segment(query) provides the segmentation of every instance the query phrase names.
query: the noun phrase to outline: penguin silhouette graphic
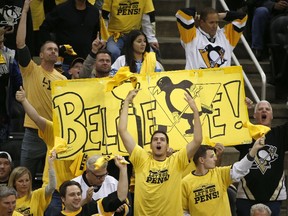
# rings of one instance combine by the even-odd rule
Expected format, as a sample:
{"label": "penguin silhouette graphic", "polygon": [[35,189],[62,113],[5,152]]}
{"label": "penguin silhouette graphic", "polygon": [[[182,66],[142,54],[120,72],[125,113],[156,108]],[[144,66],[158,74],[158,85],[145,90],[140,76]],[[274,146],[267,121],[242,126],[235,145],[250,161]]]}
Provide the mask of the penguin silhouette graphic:
{"label": "penguin silhouette graphic", "polygon": [[[193,88],[193,84],[191,81],[185,80],[182,81],[177,84],[173,84],[170,78],[166,76],[161,78],[157,81],[156,87],[154,89],[153,94],[160,94],[160,92],[165,92],[165,98],[166,104],[170,112],[172,113],[174,122],[173,126],[178,122],[179,122],[181,118],[187,120],[189,125],[190,125],[190,128],[185,131],[185,134],[192,134],[194,131],[194,127],[193,122],[194,116],[192,112],[188,112],[187,110],[189,106],[188,104],[184,109],[180,110],[179,104],[177,100],[177,98],[174,93],[177,92],[177,97],[184,95],[184,92],[188,93],[192,98],[191,91],[189,90]],[[212,110],[208,109],[204,107],[200,107],[202,108],[202,112],[199,113],[200,115],[205,112],[206,113],[212,113]],[[183,93],[180,92],[183,91]]]}
{"label": "penguin silhouette graphic", "polygon": [[219,67],[225,63],[228,60],[224,59],[225,50],[222,47],[218,46],[214,47],[210,44],[203,49],[201,49],[199,50],[204,61],[208,68],[214,68]]}

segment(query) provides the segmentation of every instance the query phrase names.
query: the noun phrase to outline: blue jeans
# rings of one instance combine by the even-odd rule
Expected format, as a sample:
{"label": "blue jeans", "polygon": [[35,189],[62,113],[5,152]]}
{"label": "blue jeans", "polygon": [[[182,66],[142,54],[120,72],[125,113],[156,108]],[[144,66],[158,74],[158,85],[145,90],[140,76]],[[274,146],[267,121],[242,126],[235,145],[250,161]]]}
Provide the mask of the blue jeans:
{"label": "blue jeans", "polygon": [[[253,200],[242,199],[238,199],[236,200],[237,216],[249,216],[250,214],[250,210],[251,206],[258,203],[261,203]],[[260,202],[263,204],[269,207],[272,212],[272,215],[270,216],[278,216],[280,215],[281,205],[281,201],[270,201],[268,202]]]}
{"label": "blue jeans", "polygon": [[265,7],[259,7],[255,9],[253,16],[251,34],[252,32],[252,48],[257,49],[263,49],[264,47],[264,43],[263,43],[265,31],[267,30],[268,23],[270,19],[270,14],[267,8]]}
{"label": "blue jeans", "polygon": [[61,213],[62,207],[62,203],[61,198],[59,192],[55,190],[52,196],[52,198],[50,203],[44,213],[44,216],[52,216],[59,215],[60,211]]}
{"label": "blue jeans", "polygon": [[107,41],[107,45],[106,43],[107,49],[110,53],[111,51],[112,59],[112,64],[114,63],[117,58],[121,55],[121,52],[124,47],[125,42],[126,38],[126,36],[119,37],[117,42],[115,42],[113,36],[110,36]]}
{"label": "blue jeans", "polygon": [[[39,160],[44,162],[45,164],[45,158],[47,150],[46,144],[45,143],[38,135],[38,130],[36,129],[29,128],[25,128],[25,130],[21,148],[21,151],[20,166],[24,166],[29,169],[32,175],[32,179],[35,179],[35,176],[38,169],[39,164]],[[43,170],[44,166],[38,171],[43,172]]]}

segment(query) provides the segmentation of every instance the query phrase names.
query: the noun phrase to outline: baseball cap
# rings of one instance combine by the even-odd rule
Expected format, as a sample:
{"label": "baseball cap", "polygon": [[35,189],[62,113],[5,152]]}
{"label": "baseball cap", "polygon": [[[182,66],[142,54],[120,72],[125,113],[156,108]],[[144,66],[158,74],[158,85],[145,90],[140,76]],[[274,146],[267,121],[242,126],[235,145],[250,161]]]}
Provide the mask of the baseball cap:
{"label": "baseball cap", "polygon": [[79,57],[76,58],[71,62],[70,67],[71,68],[77,63],[79,62],[83,64],[84,60],[83,58]]}
{"label": "baseball cap", "polygon": [[8,159],[11,164],[12,160],[12,159],[9,153],[5,151],[0,151],[0,158],[4,158]]}

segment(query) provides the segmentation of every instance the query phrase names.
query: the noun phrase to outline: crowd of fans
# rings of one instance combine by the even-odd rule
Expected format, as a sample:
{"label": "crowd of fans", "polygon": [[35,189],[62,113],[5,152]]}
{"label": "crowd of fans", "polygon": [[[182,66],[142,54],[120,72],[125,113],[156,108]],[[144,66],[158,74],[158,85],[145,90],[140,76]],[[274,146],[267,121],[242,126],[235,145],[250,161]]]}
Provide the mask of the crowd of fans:
{"label": "crowd of fans", "polygon": [[[24,135],[21,147],[20,165],[14,168],[10,152],[0,151],[0,215],[52,215],[91,215],[97,213],[103,215],[111,211],[116,215],[236,215],[240,216],[279,215],[282,201],[287,199],[284,170],[283,166],[285,153],[288,149],[288,123],[274,128],[270,127],[274,115],[269,101],[261,101],[255,106],[254,117],[258,124],[271,128],[266,137],[261,137],[249,145],[237,146],[240,153],[240,160],[231,166],[217,167],[217,148],[203,145],[199,147],[202,142],[202,131],[197,107],[192,97],[187,94],[185,98],[193,113],[194,126],[193,130],[194,138],[186,147],[175,153],[169,154],[169,138],[164,131],[155,131],[151,137],[151,153],[147,152],[137,145],[127,130],[129,105],[140,90],[130,91],[124,102],[120,116],[118,132],[130,157],[131,165],[122,157],[118,156],[108,163],[113,164],[112,174],[117,169],[117,175],[111,177],[107,161],[95,167],[96,162],[103,161],[103,156],[95,155],[86,160],[86,171],[78,177],[69,169],[72,161],[56,160],[53,148],[55,144],[52,116],[51,82],[58,80],[112,77],[123,67],[127,67],[130,72],[142,74],[151,69],[157,72],[165,71],[158,54],[161,48],[156,37],[155,26],[155,11],[152,0],[127,1],[117,0],[61,0],[55,1],[18,0],[11,1],[5,0],[0,3],[0,146],[9,140],[10,119],[17,100],[25,112]],[[288,20],[282,17],[287,17],[288,5],[287,1],[250,0],[246,2],[247,13],[237,9],[241,6],[238,2],[233,11],[218,12],[212,8],[205,8],[199,13],[193,8],[175,10],[180,39],[186,55],[186,69],[200,69],[230,66],[232,53],[245,29],[247,22],[251,36],[251,47],[256,57],[260,61],[266,58],[270,49],[275,51],[275,42],[269,43],[270,37],[264,37],[269,29],[269,24],[280,18],[286,26],[283,33],[286,38],[286,46],[280,47],[288,57]],[[287,74],[282,72],[275,73],[275,86],[278,80],[282,80],[280,87],[281,97],[287,97]],[[161,178],[165,176],[164,184],[156,184],[148,181],[151,170],[161,171]],[[39,189],[35,182],[36,173],[39,169],[39,161],[44,162],[40,170],[43,174],[43,185]],[[132,164],[135,178],[135,193],[128,190],[131,174]],[[182,175],[190,160],[195,164],[190,173],[182,180]],[[239,181],[238,190],[233,194],[229,194],[229,185]],[[225,25],[219,29],[219,20],[225,20]],[[35,61],[34,56],[39,56],[40,62]],[[285,73],[287,62],[282,68]],[[153,178],[160,178],[155,172]],[[262,156],[263,152],[271,157]]]}

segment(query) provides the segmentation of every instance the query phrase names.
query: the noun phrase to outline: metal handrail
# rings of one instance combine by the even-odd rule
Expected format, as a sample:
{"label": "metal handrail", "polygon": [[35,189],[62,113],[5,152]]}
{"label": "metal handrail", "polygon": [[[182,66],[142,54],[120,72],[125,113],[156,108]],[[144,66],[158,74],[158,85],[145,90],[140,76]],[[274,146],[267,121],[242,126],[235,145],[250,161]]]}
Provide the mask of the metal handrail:
{"label": "metal handrail", "polygon": [[[262,82],[261,93],[261,98],[263,101],[266,97],[266,85],[267,81],[266,79],[266,75],[263,70],[255,56],[250,47],[248,43],[243,35],[241,35],[241,40],[245,47],[252,60],[256,67],[261,77]],[[260,101],[251,83],[247,77],[244,71],[243,70],[244,79],[248,88],[252,94],[252,95],[256,102],[258,102]],[[227,5],[224,0],[219,0],[222,5],[222,6],[224,9],[225,10],[229,10],[228,6]],[[232,57],[233,59],[236,64],[236,65],[240,65],[240,64],[233,52]],[[211,0],[213,1],[212,3],[216,0]]]}

